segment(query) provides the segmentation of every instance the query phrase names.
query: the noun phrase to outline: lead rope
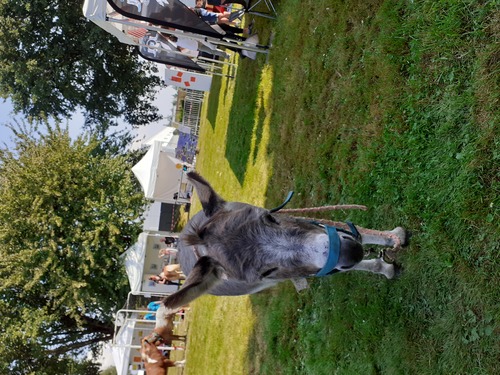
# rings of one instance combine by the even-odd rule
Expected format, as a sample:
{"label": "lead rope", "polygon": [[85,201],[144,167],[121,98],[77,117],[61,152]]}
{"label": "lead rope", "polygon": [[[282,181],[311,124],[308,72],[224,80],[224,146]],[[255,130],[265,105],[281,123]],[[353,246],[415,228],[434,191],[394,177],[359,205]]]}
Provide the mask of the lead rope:
{"label": "lead rope", "polygon": [[368,209],[367,206],[361,205],[328,205],[326,206],[314,207],[306,208],[284,209],[279,210],[282,213],[305,213],[322,212],[334,210],[347,210],[356,209],[365,211]]}
{"label": "lead rope", "polygon": [[[367,207],[363,205],[331,205],[316,207],[288,209],[282,209],[291,199],[294,193],[290,190],[284,202],[279,206],[270,210],[271,213],[278,212],[291,214],[304,213],[304,214],[329,211],[334,210],[344,210],[357,209],[366,211]],[[401,240],[396,234],[364,228],[357,226],[355,227],[359,232],[360,234],[381,236],[387,238],[392,239],[394,244],[393,247],[396,250],[401,248]],[[352,231],[352,224],[348,223],[339,222],[323,219],[318,219],[307,217],[299,217],[296,218],[307,220],[313,219],[317,222],[326,225],[337,227],[347,232]]]}
{"label": "lead rope", "polygon": [[[394,244],[393,247],[395,250],[400,249],[402,244],[400,239],[397,235],[393,233],[374,230],[360,227],[356,225],[356,227],[360,234],[381,236],[387,238],[392,239]],[[346,223],[334,221],[323,219],[313,219],[321,224],[332,226],[339,228],[348,232],[351,230],[350,226]],[[306,217],[301,217],[297,216],[297,218],[306,220],[310,220],[312,218]]]}
{"label": "lead rope", "polygon": [[270,213],[274,213],[280,211],[283,213],[302,213],[321,212],[333,210],[342,210],[357,209],[366,211],[367,207],[363,205],[331,205],[316,207],[304,208],[288,209],[284,209],[285,205],[289,203],[293,196],[295,192],[290,191],[282,204],[274,208],[269,210]]}

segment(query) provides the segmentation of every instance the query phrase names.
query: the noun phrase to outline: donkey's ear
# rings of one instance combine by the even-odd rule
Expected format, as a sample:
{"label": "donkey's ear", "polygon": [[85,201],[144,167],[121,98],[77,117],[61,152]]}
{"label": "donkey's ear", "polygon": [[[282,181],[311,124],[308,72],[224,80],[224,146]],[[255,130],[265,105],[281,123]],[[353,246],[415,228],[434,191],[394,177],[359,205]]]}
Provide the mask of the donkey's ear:
{"label": "donkey's ear", "polygon": [[207,217],[211,217],[218,210],[224,205],[225,201],[219,196],[205,179],[195,172],[189,172],[187,175],[191,183],[192,183],[196,190],[202,205],[204,213]]}
{"label": "donkey's ear", "polygon": [[225,273],[223,268],[219,262],[207,256],[200,257],[191,271],[182,288],[177,292],[167,297],[163,300],[163,304],[167,311],[173,311],[187,304],[207,292],[221,282],[225,277]]}

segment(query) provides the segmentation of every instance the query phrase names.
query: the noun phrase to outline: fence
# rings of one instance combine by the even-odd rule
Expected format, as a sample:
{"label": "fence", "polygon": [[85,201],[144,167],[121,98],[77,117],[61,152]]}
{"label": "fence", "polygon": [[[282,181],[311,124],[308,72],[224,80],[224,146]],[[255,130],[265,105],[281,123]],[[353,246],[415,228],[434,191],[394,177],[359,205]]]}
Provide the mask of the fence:
{"label": "fence", "polygon": [[191,135],[198,136],[199,134],[201,110],[205,96],[203,91],[200,91],[185,89],[186,95],[184,99],[183,116],[181,125],[184,126],[189,127],[191,131]]}

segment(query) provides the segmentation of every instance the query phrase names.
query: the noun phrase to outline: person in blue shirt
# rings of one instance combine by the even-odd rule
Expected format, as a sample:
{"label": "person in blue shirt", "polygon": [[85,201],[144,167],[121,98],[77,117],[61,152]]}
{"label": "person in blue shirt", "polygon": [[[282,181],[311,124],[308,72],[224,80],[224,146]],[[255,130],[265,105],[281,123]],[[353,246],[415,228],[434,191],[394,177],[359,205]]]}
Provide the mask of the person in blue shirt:
{"label": "person in blue shirt", "polygon": [[231,24],[229,17],[231,13],[226,11],[227,12],[219,13],[208,11],[205,7],[205,0],[197,0],[195,4],[196,4],[194,10],[197,15],[204,21],[210,24]]}
{"label": "person in blue shirt", "polygon": [[229,12],[218,13],[209,11],[205,9],[206,4],[204,0],[197,0],[195,8],[191,8],[202,20],[210,24],[217,24],[222,30],[240,40],[245,40],[245,38],[236,36],[236,34],[244,34],[251,35],[252,33],[254,21],[253,20],[247,28],[240,28],[232,26],[229,17],[231,13]]}

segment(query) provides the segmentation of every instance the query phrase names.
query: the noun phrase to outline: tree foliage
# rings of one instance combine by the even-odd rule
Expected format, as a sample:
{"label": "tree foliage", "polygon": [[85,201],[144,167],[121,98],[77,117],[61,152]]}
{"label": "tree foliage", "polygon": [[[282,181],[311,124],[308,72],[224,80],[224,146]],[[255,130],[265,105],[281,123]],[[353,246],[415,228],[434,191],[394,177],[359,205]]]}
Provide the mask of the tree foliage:
{"label": "tree foliage", "polygon": [[131,125],[141,125],[161,119],[157,109],[152,103],[159,78],[150,74],[154,69],[153,65],[142,60],[132,51],[131,47],[121,43],[108,33],[86,19],[82,12],[83,1],[39,0],[0,0],[0,97],[11,99],[16,110],[33,119],[44,117],[69,118],[78,108],[84,111],[87,125],[97,125],[107,128],[114,124],[113,119],[121,116]]}
{"label": "tree foliage", "polygon": [[54,366],[63,362],[69,352],[75,352],[111,338],[113,332],[112,313],[126,298],[128,286],[120,256],[141,231],[142,222],[140,218],[145,202],[139,186],[132,175],[130,162],[126,156],[114,156],[102,152],[101,142],[90,136],[81,136],[72,142],[67,130],[57,125],[48,128],[46,134],[18,132],[15,147],[12,151],[0,149],[0,310],[2,321],[0,328],[0,371],[20,365],[16,360],[20,358],[29,359],[32,366],[53,361]]}

